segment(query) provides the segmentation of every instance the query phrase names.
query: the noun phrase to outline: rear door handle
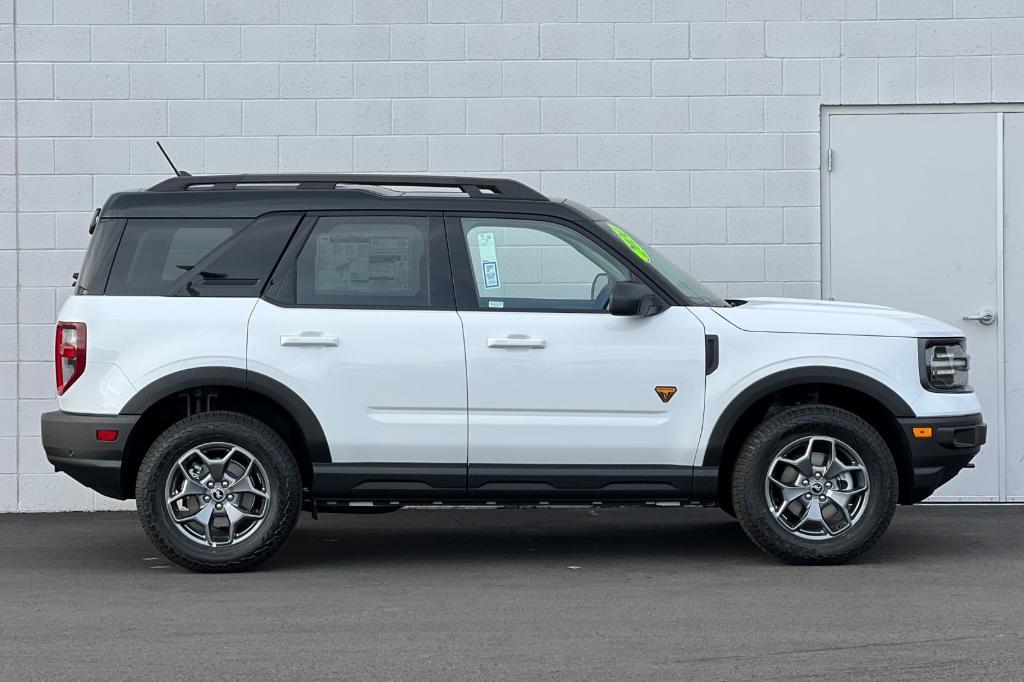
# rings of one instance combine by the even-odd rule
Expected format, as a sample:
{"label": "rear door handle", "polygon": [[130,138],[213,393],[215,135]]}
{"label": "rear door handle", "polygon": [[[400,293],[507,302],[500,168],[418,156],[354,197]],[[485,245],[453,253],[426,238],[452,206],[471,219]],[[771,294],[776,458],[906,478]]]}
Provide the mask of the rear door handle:
{"label": "rear door handle", "polygon": [[546,347],[546,339],[520,336],[511,336],[509,337],[488,337],[486,344],[488,348],[529,348],[542,349]]}
{"label": "rear door handle", "polygon": [[333,347],[339,346],[340,340],[338,336],[334,336],[324,335],[318,332],[303,332],[302,334],[294,335],[282,335],[280,338],[280,346]]}

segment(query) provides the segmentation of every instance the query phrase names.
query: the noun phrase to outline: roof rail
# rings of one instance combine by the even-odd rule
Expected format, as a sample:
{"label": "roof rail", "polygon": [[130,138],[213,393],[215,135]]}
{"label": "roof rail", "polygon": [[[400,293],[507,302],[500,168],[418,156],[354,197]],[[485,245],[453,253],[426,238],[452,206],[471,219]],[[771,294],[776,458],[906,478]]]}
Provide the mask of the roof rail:
{"label": "roof rail", "polygon": [[185,176],[170,178],[150,187],[148,191],[165,192],[196,190],[213,190],[258,189],[260,185],[266,185],[268,189],[326,189],[349,188],[353,185],[384,187],[408,187],[412,190],[425,187],[454,188],[472,197],[487,197],[546,201],[547,197],[522,183],[511,179],[432,176],[425,175],[347,174],[242,174],[238,175],[207,175]]}

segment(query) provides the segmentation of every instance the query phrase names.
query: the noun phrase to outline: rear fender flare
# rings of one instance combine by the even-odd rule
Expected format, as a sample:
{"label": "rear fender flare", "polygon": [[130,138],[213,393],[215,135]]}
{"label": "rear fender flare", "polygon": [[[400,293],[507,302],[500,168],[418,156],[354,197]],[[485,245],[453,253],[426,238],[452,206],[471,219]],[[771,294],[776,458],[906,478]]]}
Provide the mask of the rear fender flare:
{"label": "rear fender flare", "polygon": [[331,463],[330,453],[325,434],[319,420],[305,401],[292,390],[280,382],[262,374],[233,367],[203,367],[179,371],[160,378],[143,387],[119,412],[123,415],[139,415],[164,398],[189,389],[213,386],[227,386],[252,391],[276,403],[292,417],[302,431],[312,463]]}

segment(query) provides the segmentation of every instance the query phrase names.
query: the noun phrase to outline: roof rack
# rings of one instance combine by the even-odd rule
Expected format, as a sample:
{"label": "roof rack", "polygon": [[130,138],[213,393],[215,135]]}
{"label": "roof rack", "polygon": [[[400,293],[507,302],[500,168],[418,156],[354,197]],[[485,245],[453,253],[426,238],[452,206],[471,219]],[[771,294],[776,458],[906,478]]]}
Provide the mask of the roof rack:
{"label": "roof rack", "polygon": [[295,189],[306,190],[383,188],[385,193],[391,188],[400,188],[390,193],[397,195],[417,193],[416,189],[427,189],[429,193],[444,196],[446,192],[433,192],[428,190],[448,188],[472,197],[487,197],[546,201],[547,197],[518,181],[498,178],[447,177],[443,176],[367,174],[363,175],[341,174],[243,174],[239,175],[204,175],[173,177],[154,185],[147,191],[160,192],[212,190],[261,189]]}

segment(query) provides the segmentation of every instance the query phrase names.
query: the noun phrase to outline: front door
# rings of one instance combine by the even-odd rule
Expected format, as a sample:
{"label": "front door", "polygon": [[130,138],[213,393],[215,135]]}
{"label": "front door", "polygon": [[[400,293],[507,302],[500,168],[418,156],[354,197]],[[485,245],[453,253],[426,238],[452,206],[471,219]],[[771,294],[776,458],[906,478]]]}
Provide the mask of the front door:
{"label": "front door", "polygon": [[829,146],[832,152],[832,169],[827,175],[829,199],[826,293],[832,299],[876,303],[924,314],[964,329],[971,358],[971,382],[981,402],[989,428],[988,443],[975,460],[976,469],[964,470],[930,499],[1000,500],[999,341],[998,241],[1001,228],[997,199],[1000,131],[998,113],[966,112],[961,113],[835,114],[828,116]]}
{"label": "front door", "polygon": [[461,325],[454,303],[446,241],[440,216],[404,214],[384,215],[327,214],[305,218],[275,274],[273,288],[256,306],[249,321],[248,371],[268,376],[294,391],[314,412],[326,436],[331,461],[314,463],[316,494],[321,499],[379,498],[402,500],[461,498],[465,490],[467,446],[465,360]]}
{"label": "front door", "polygon": [[629,266],[577,226],[550,220],[470,215],[446,218],[466,348],[469,418],[469,498],[480,500],[648,500],[685,498],[689,495],[691,471],[702,424],[705,370],[703,325],[684,307],[670,307],[653,317],[616,317],[605,310],[612,284],[633,277]]}

